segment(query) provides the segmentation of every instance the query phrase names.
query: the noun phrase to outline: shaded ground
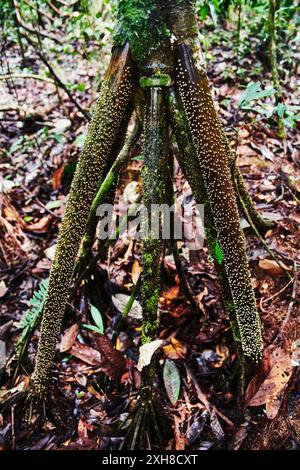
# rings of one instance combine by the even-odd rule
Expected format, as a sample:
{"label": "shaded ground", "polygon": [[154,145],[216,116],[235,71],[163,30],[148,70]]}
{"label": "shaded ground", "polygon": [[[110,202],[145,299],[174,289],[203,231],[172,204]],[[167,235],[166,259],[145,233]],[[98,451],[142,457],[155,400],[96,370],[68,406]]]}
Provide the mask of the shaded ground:
{"label": "shaded ground", "polygon": [[[256,296],[262,319],[266,352],[262,366],[247,391],[247,405],[242,407],[238,401],[237,356],[227,317],[221,305],[218,283],[206,244],[198,253],[192,253],[181,243],[181,256],[187,279],[193,290],[200,314],[196,315],[182,293],[173,258],[166,247],[160,308],[160,338],[166,340],[165,347],[157,352],[161,397],[164,407],[174,423],[174,436],[169,440],[168,449],[218,449],[288,449],[300,447],[299,368],[290,366],[291,353],[294,366],[299,365],[299,304],[297,298],[297,269],[299,265],[299,138],[295,129],[288,129],[288,140],[284,143],[276,138],[276,123],[263,120],[251,123],[252,115],[245,116],[237,107],[247,78],[268,80],[269,76],[265,66],[252,56],[238,63],[245,71],[244,76],[236,77],[237,65],[236,54],[228,48],[215,46],[208,70],[214,89],[216,103],[238,157],[238,162],[258,209],[276,221],[275,228],[266,233],[266,241],[271,250],[284,264],[292,277],[291,281],[271,258],[244,220],[247,248]],[[10,388],[26,389],[33,366],[39,331],[30,340],[28,358],[12,384],[13,360],[1,373],[3,410],[0,416],[0,429],[4,447],[40,449],[111,449],[120,446],[128,414],[132,408],[140,387],[140,375],[136,368],[140,333],[140,320],[131,316],[122,322],[118,338],[114,338],[115,327],[140,272],[140,246],[125,238],[110,247],[108,259],[100,265],[76,292],[65,319],[60,348],[57,353],[55,379],[57,389],[42,430],[29,432],[20,422],[26,406],[11,407],[6,391]],[[1,303],[0,338],[5,342],[7,359],[13,358],[15,343],[20,333],[17,323],[29,306],[29,301],[41,280],[48,277],[58,230],[75,163],[79,155],[87,122],[66,96],[49,83],[30,79],[12,79],[0,82],[1,97],[11,101],[19,109],[6,112],[1,118],[1,160],[2,184],[0,230],[0,299]],[[86,83],[86,90],[74,92],[83,107],[88,110],[96,95],[95,78],[99,73],[97,60],[92,62],[76,57],[63,64],[68,81]],[[181,378],[181,392],[176,405],[172,405],[168,397],[162,375],[163,364],[166,357],[175,362]],[[122,172],[117,198],[126,191],[131,198],[138,189],[131,181],[139,182],[140,148],[136,148],[129,165]],[[89,303],[96,306],[102,314],[107,342],[81,325],[92,322]],[[176,163],[175,178],[177,202],[182,205],[193,196]],[[14,45],[6,44],[5,60],[12,70],[21,60]],[[293,76],[283,87],[286,103],[296,104],[295,81]],[[38,74],[42,71],[33,50],[28,50],[26,56]],[[67,404],[63,401],[61,391],[69,399]],[[139,317],[139,309],[136,305],[135,317]],[[32,427],[37,416],[32,415]]]}

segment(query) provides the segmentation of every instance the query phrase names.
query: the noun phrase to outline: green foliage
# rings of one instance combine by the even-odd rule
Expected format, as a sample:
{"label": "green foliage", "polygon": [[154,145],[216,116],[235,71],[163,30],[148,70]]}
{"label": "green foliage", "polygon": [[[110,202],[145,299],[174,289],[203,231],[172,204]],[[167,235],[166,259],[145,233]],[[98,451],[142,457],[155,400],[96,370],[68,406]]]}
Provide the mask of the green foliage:
{"label": "green foliage", "polygon": [[264,118],[268,119],[277,116],[282,119],[284,126],[288,127],[295,128],[300,119],[299,113],[300,106],[291,105],[287,105],[280,102],[275,106],[274,104],[266,103],[263,101],[258,105],[254,106],[253,101],[262,100],[260,99],[275,95],[275,90],[271,88],[262,89],[260,82],[250,82],[240,100],[239,108],[245,111],[260,114]]}
{"label": "green foliage", "polygon": [[215,257],[218,263],[221,264],[222,264],[223,260],[223,254],[220,246],[218,242],[216,241],[215,245],[215,249],[214,251]]}
{"label": "green foliage", "polygon": [[[24,32],[30,36],[36,43],[38,40],[40,47],[45,48],[55,54],[59,57],[64,54],[69,55],[83,55],[88,58],[95,56],[107,42],[108,35],[112,32],[114,25],[112,13],[118,0],[97,0],[97,2],[83,1],[65,3],[57,5],[60,15],[55,14],[47,2],[43,0],[18,0],[19,12],[24,24],[38,32],[42,31],[56,37],[61,39],[62,35],[56,33],[64,31],[63,44],[57,44],[40,36],[38,39],[38,34],[26,32],[21,26],[16,26],[15,17],[15,9],[11,0],[1,0],[0,3],[0,36],[2,35],[17,43],[22,42],[26,48],[26,41],[22,36]],[[83,84],[79,84],[77,90],[82,91]]]}
{"label": "green foliage", "polygon": [[41,317],[46,297],[49,279],[44,279],[46,280],[41,281],[39,285],[37,290],[33,293],[33,297],[30,301],[31,306],[29,311],[25,313],[21,320],[18,322],[17,327],[23,330],[16,344],[16,350],[19,351],[22,349],[23,345],[30,334],[32,334],[35,328]]}
{"label": "green foliage", "polygon": [[288,105],[286,105],[282,103],[278,103],[277,108],[276,106],[275,110],[279,118],[281,118],[283,121],[284,126],[294,128],[296,128],[297,122],[299,122],[300,121],[300,117],[299,112],[298,114],[296,113],[300,110],[300,106]]}
{"label": "green foliage", "polygon": [[166,359],[164,364],[163,373],[164,384],[169,398],[172,404],[175,405],[178,400],[180,392],[181,380],[179,372],[175,362],[169,359]]}
{"label": "green foliage", "polygon": [[167,74],[163,74],[158,72],[159,73],[157,73],[151,77],[144,77],[144,76],[140,78],[140,84],[142,88],[153,87],[161,87],[165,86],[168,87],[171,85],[172,81],[171,77]]}
{"label": "green foliage", "polygon": [[91,304],[90,307],[91,315],[94,321],[96,326],[92,325],[85,324],[81,325],[86,328],[99,334],[104,334],[104,326],[102,316],[100,312],[96,307]]}
{"label": "green foliage", "polygon": [[275,92],[276,91],[272,88],[267,88],[263,90],[262,91],[260,82],[250,82],[248,85],[246,90],[242,96],[240,100],[239,107],[243,109],[247,108],[252,102],[253,101],[269,96],[273,96]]}
{"label": "green foliage", "polygon": [[218,16],[219,11],[220,13],[220,9],[219,0],[197,0],[196,3],[196,9],[197,13],[201,19],[203,21],[204,21],[208,18],[210,18],[215,25],[217,24]]}

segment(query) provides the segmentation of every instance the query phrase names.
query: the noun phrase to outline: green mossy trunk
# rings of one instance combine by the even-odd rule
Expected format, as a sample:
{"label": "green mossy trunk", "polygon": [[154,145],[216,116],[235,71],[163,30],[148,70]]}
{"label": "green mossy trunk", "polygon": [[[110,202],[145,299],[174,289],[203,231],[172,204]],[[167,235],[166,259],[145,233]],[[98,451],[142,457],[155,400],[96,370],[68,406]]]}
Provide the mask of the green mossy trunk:
{"label": "green mossy trunk", "polygon": [[[152,221],[153,205],[163,204],[165,198],[164,185],[164,176],[166,169],[168,153],[168,140],[166,118],[166,90],[158,87],[146,87],[145,92],[146,104],[144,118],[144,135],[145,139],[143,157],[142,180],[142,191],[144,207],[147,211],[144,222],[148,224],[148,232],[146,237],[143,241],[142,270],[141,277],[141,302],[143,311],[142,330],[142,345],[155,340],[157,336],[158,318],[158,304],[161,281],[161,269],[162,241],[160,237],[156,238],[153,232],[153,222],[158,223],[159,231],[161,231],[161,215],[158,215],[159,219]],[[153,363],[142,370],[142,400],[147,400],[153,381],[155,367]]]}
{"label": "green mossy trunk", "polygon": [[[155,238],[152,232],[151,221],[151,206],[154,204],[161,205],[164,201],[164,180],[163,176],[167,159],[167,131],[165,110],[166,104],[166,91],[157,87],[150,87],[145,90],[146,98],[146,105],[144,121],[145,144],[143,156],[142,185],[143,203],[148,212],[147,216],[148,230],[148,235],[143,241],[142,272],[142,280],[141,298],[143,310],[142,339],[142,344],[153,341],[156,337],[157,331],[157,310],[159,294],[162,246],[162,240]],[[159,226],[161,226],[161,220],[158,220]]]}
{"label": "green mossy trunk", "polygon": [[122,48],[115,48],[113,52],[111,62],[103,83],[100,96],[90,124],[84,147],[72,184],[59,234],[56,252],[50,273],[49,285],[43,313],[40,337],[34,373],[32,379],[32,394],[42,395],[46,393],[51,378],[51,374],[55,353],[56,343],[59,335],[69,293],[69,289],[80,244],[85,231],[91,205],[94,198],[105,167],[108,162],[120,127],[130,99],[132,89],[133,71],[128,43]]}

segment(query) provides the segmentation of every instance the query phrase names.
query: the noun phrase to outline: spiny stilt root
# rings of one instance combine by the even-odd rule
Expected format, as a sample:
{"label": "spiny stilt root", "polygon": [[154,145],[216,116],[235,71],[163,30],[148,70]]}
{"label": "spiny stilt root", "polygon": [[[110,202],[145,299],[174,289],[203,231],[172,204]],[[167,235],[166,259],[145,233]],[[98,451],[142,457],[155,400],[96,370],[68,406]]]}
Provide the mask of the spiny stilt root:
{"label": "spiny stilt root", "polygon": [[41,327],[41,333],[32,381],[33,392],[38,396],[47,394],[48,385],[51,381],[51,373],[54,360],[57,339],[60,332],[63,318],[69,294],[69,290],[81,241],[85,231],[92,203],[109,161],[131,98],[133,79],[133,67],[128,43],[121,47],[116,47],[113,51],[111,62],[101,89],[101,93],[89,127],[83,150],[73,180],[60,230],[55,256],[50,273],[49,284],[44,309]]}
{"label": "spiny stilt root", "polygon": [[213,222],[216,231],[218,244],[216,247],[220,260],[225,265],[237,323],[243,355],[246,361],[250,363],[256,363],[261,359],[262,346],[261,323],[256,306],[246,254],[245,245],[245,239],[240,225],[237,205],[228,165],[228,154],[223,138],[223,133],[215,111],[205,71],[201,66],[196,67],[190,47],[185,45],[178,45],[175,52],[178,89],[182,100],[195,146],[211,210]]}

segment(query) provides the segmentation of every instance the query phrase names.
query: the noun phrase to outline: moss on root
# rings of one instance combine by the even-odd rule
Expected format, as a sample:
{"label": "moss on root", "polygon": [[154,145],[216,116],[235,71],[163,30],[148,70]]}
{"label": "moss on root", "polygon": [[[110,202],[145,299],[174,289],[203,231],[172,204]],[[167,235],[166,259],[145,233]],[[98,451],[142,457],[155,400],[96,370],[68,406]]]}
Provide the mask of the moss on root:
{"label": "moss on root", "polygon": [[195,146],[211,209],[214,225],[217,232],[217,238],[224,256],[224,261],[236,314],[240,334],[243,353],[245,357],[252,361],[256,361],[261,357],[262,343],[260,320],[257,311],[245,250],[245,239],[240,226],[238,210],[228,165],[229,157],[223,138],[223,131],[215,111],[206,74],[204,68],[196,68],[190,47],[183,44],[176,47],[176,76],[180,94],[187,117]]}
{"label": "moss on root", "polygon": [[[160,269],[161,261],[162,241],[154,237],[151,225],[151,210],[153,204],[162,204],[164,201],[164,180],[163,176],[167,159],[167,132],[165,108],[166,106],[166,90],[156,87],[150,87],[145,89],[146,103],[144,122],[145,141],[144,150],[144,160],[142,172],[142,181],[143,203],[148,212],[147,216],[148,233],[143,242],[141,298],[143,311],[142,334],[142,343],[150,342],[155,339],[157,331],[157,311],[160,283]],[[157,222],[161,225],[161,219]]]}
{"label": "moss on root", "polygon": [[69,292],[69,288],[80,243],[85,230],[90,208],[109,157],[130,98],[132,89],[133,71],[128,43],[122,48],[115,48],[108,71],[102,86],[100,95],[88,131],[84,146],[71,187],[62,224],[60,230],[55,257],[51,268],[47,295],[44,308],[41,331],[35,368],[32,380],[33,394],[45,395],[51,376],[51,371],[55,353],[56,342],[59,334]]}
{"label": "moss on root", "polygon": [[159,48],[170,35],[170,33],[160,9],[161,1],[156,0],[121,0],[118,2],[117,15],[117,28],[115,34],[115,42],[122,43],[129,41],[134,58],[139,61],[145,61],[151,53]]}

